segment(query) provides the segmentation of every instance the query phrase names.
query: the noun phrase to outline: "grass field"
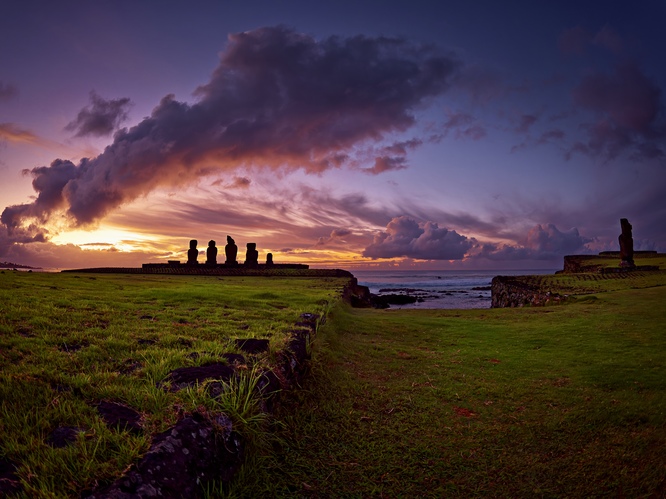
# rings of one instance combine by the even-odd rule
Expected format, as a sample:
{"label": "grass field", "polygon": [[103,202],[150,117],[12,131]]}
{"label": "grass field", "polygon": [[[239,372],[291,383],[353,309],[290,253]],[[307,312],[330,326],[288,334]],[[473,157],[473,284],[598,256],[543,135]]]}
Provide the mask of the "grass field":
{"label": "grass field", "polygon": [[[150,435],[171,426],[179,414],[200,407],[220,409],[202,390],[167,391],[157,385],[172,369],[219,360],[221,353],[235,352],[234,338],[270,338],[272,352],[282,348],[288,331],[303,312],[330,312],[316,339],[312,372],[303,389],[290,395],[270,426],[264,426],[264,449],[242,471],[230,490],[208,487],[207,497],[663,497],[666,493],[666,275],[662,272],[611,277],[549,275],[538,283],[578,295],[565,305],[539,308],[470,310],[395,310],[352,309],[337,300],[345,279],[231,278],[135,275],[49,274],[6,271],[0,274],[0,458],[17,464],[26,497],[73,497],[119,475],[149,447]],[[93,405],[102,400],[122,402],[142,413],[142,432],[135,433],[106,427]],[[62,425],[82,428],[73,445],[55,449],[47,441],[52,431]],[[256,363],[270,363],[270,354]]]}
{"label": "grass field", "polygon": [[[194,410],[200,405],[218,408],[224,404],[210,400],[202,390],[188,389],[173,393],[158,385],[172,369],[218,361],[223,353],[236,353],[234,338],[268,338],[271,353],[283,348],[287,333],[303,312],[320,313],[339,297],[345,279],[224,278],[179,276],[65,274],[1,271],[0,275],[0,461],[15,463],[27,497],[77,497],[79,493],[118,476],[149,447],[150,435],[173,425],[179,413]],[[142,431],[136,433],[107,427],[94,407],[100,401],[120,402],[140,412]],[[48,444],[50,434],[61,426],[81,429],[73,444],[58,449]],[[270,363],[270,352],[265,359],[259,358],[254,364]]]}
{"label": "grass field", "polygon": [[660,272],[641,282],[619,278],[611,284],[604,280],[604,293],[582,296],[566,305],[538,308],[477,310],[361,310],[338,306],[319,335],[313,374],[306,389],[295,396],[282,417],[284,425],[275,440],[276,451],[266,454],[264,467],[241,477],[230,497],[666,497],[666,278]]}

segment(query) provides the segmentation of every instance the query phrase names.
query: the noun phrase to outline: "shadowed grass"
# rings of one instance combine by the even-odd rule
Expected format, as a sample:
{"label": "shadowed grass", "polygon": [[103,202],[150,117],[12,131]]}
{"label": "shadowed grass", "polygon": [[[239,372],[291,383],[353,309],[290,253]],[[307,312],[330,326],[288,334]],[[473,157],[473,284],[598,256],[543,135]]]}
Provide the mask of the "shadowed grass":
{"label": "shadowed grass", "polygon": [[335,308],[318,339],[313,376],[305,392],[296,395],[284,417],[283,446],[271,456],[269,467],[236,484],[233,497],[662,497],[666,492],[666,328],[666,289],[663,274],[660,282],[634,289],[627,286],[566,305],[542,308],[476,310],[421,310],[382,311]]}

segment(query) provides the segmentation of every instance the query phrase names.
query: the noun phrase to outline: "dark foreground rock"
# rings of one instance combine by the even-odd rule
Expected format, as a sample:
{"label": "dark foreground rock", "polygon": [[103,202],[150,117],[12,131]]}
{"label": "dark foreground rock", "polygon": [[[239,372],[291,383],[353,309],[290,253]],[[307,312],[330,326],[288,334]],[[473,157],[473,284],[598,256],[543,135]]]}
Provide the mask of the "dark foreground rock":
{"label": "dark foreground rock", "polygon": [[55,448],[60,448],[65,447],[74,443],[78,434],[85,431],[81,428],[72,426],[60,426],[54,430],[47,436],[46,441],[47,444]]}
{"label": "dark foreground rock", "polygon": [[411,304],[416,303],[419,299],[418,297],[407,294],[388,294],[380,295],[370,294],[370,300],[374,308],[384,309],[389,307],[391,304],[396,305],[400,305]]}
{"label": "dark foreground rock", "polygon": [[161,386],[169,386],[169,390],[174,392],[189,387],[193,387],[208,380],[214,380],[218,383],[211,387],[215,393],[210,395],[217,396],[222,392],[222,386],[219,382],[228,382],[236,373],[236,369],[233,365],[229,365],[224,363],[211,363],[201,366],[197,366],[177,368],[169,373]]}
{"label": "dark foreground rock", "polygon": [[141,414],[134,409],[118,403],[105,401],[100,401],[96,407],[98,412],[109,428],[128,431],[137,434],[142,432],[141,421]]}
{"label": "dark foreground rock", "polygon": [[244,447],[240,435],[233,431],[231,420],[225,414],[209,415],[195,413],[184,418],[173,427],[163,433],[156,435],[147,454],[123,476],[105,489],[87,496],[92,499],[128,499],[161,497],[162,498],[191,498],[202,497],[204,491],[203,484],[215,480],[219,483],[228,483],[240,467],[243,457]]}

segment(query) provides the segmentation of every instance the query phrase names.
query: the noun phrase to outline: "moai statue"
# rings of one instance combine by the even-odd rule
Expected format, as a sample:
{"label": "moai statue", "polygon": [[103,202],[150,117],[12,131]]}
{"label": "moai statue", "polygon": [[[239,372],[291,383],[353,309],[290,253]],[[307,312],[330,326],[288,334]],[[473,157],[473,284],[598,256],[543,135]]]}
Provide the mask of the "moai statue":
{"label": "moai statue", "polygon": [[620,265],[622,267],[635,267],[633,257],[634,251],[633,247],[632,226],[626,218],[620,219],[621,227],[621,233],[619,237],[620,251],[620,256],[621,260]]}
{"label": "moai statue", "polygon": [[216,246],[216,242],[214,240],[210,240],[208,244],[207,253],[207,259],[206,263],[207,265],[211,265],[213,266],[217,264],[217,259],[216,261],[218,250]]}
{"label": "moai statue", "polygon": [[227,243],[225,247],[226,265],[237,265],[237,259],[236,261],[238,249],[233,238],[231,236],[227,236]]}
{"label": "moai statue", "polygon": [[187,264],[190,265],[195,265],[198,263],[197,260],[198,255],[197,244],[198,244],[197,240],[190,240],[190,247],[187,254],[188,256]]}
{"label": "moai statue", "polygon": [[245,263],[246,266],[254,266],[258,265],[258,252],[256,249],[256,243],[247,243],[247,249]]}
{"label": "moai statue", "polygon": [[272,253],[267,253],[266,266],[272,266],[273,264],[273,257]]}

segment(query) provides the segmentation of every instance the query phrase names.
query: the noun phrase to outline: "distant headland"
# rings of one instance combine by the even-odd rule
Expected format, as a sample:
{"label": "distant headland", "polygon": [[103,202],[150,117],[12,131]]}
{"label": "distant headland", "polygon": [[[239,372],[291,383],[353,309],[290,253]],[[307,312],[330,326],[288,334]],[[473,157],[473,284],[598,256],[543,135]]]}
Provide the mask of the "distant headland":
{"label": "distant headland", "polygon": [[0,262],[0,268],[5,269],[33,269],[38,270],[36,269],[41,269],[41,267],[36,267],[25,265],[9,262]]}

